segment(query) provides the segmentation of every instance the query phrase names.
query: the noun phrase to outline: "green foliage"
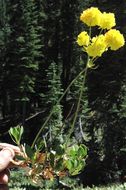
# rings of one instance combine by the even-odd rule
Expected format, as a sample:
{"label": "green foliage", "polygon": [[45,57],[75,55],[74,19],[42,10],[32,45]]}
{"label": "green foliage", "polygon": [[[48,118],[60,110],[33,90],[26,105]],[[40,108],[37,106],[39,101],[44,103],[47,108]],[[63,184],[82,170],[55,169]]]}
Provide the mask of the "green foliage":
{"label": "green foliage", "polygon": [[[62,94],[61,81],[60,82],[61,74],[61,68],[53,62],[53,64],[52,62],[47,70],[47,74],[48,88],[48,92],[45,93],[44,99],[46,103],[45,105],[46,109],[49,108],[49,110],[53,111],[52,117],[47,125],[49,133],[49,138],[51,144],[55,139],[60,132],[61,134],[63,124],[62,119],[63,119],[62,110],[62,106],[60,102],[57,105],[57,103],[59,99]],[[48,114],[47,117],[48,119]]]}
{"label": "green foliage", "polygon": [[69,149],[68,147],[67,154],[67,158],[66,165],[71,175],[76,175],[84,168],[85,164],[84,158],[87,156],[87,148],[83,145],[77,146],[79,145],[75,145],[71,146]]}
{"label": "green foliage", "polygon": [[39,189],[37,188],[33,185],[31,184],[28,178],[24,176],[24,171],[22,170],[18,171],[20,170],[15,170],[11,172],[11,180],[9,184],[9,188],[12,190],[27,190],[25,189],[29,190],[32,189],[30,190],[34,190],[37,189],[35,190]]}
{"label": "green foliage", "polygon": [[[60,182],[65,185],[64,186],[64,188],[62,185],[62,188],[58,188],[56,184],[56,182],[47,181],[45,184],[45,182],[43,183],[44,187],[42,188],[37,187],[30,183],[30,182],[27,177],[26,178],[23,174],[23,171],[19,170],[21,171],[16,170],[11,172],[11,180],[9,184],[9,186],[10,190],[58,190],[62,189],[63,190],[67,189],[68,186],[69,188],[68,182],[64,181]],[[91,187],[84,188],[83,185],[75,185],[73,181],[70,188],[72,190],[124,190],[126,189],[126,185],[125,183],[123,184],[116,184],[100,187],[95,187],[89,188]]]}
{"label": "green foliage", "polygon": [[35,4],[32,0],[30,1],[25,0],[21,2],[17,1],[11,2],[7,2],[7,4],[8,12],[6,13],[9,18],[8,21],[10,29],[8,40],[6,43],[7,46],[6,53],[8,57],[4,63],[6,68],[6,72],[4,72],[5,76],[4,75],[5,80],[8,84],[5,91],[5,94],[8,94],[6,98],[8,102],[11,99],[10,103],[6,106],[8,106],[8,109],[14,116],[18,110],[18,114],[23,115],[22,118],[23,125],[24,123],[24,119],[29,111],[27,110],[28,102],[31,101],[32,96],[35,94],[35,89],[34,91],[35,85],[36,76],[38,69],[38,65],[39,59],[41,56],[40,49],[42,44],[38,33],[39,28],[37,24],[37,13]]}
{"label": "green foliage", "polygon": [[9,133],[13,141],[19,146],[21,142],[22,135],[24,131],[23,126],[18,126],[16,127],[10,128]]}
{"label": "green foliage", "polygon": [[[68,175],[68,173],[71,175],[77,175],[84,168],[85,164],[85,159],[87,155],[87,150],[86,146],[82,145],[76,145],[78,144],[73,145],[69,145],[66,141],[63,145],[59,140],[59,144],[56,145],[56,147],[51,147],[51,151],[48,150],[48,144],[45,144],[45,148],[46,149],[41,152],[36,146],[32,148],[29,145],[25,144],[24,146],[20,144],[22,133],[23,135],[23,127],[18,126],[18,127],[10,129],[9,133],[12,139],[19,147],[22,154],[17,157],[16,158],[22,161],[24,165],[28,171],[28,175],[32,182],[41,187],[42,185],[43,178],[46,180],[52,180],[57,177],[62,177],[62,172],[64,177]],[[41,142],[40,141],[40,145],[39,148],[41,146]]]}
{"label": "green foliage", "polygon": [[122,184],[118,185],[118,184],[113,185],[115,184],[105,187],[99,187],[87,188],[81,189],[84,190],[125,190],[126,188],[126,184]]}

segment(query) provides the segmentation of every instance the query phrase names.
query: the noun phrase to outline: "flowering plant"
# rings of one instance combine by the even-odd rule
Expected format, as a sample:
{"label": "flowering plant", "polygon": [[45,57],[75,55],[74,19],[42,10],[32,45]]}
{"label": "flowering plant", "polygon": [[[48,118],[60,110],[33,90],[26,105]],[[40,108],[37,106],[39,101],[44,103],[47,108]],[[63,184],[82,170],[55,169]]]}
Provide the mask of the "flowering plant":
{"label": "flowering plant", "polygon": [[[108,13],[104,12],[102,13],[99,9],[95,7],[91,7],[86,10],[83,11],[80,16],[80,21],[81,21],[89,27],[89,34],[87,31],[83,31],[78,35],[77,39],[77,43],[87,55],[87,62],[85,68],[82,72],[81,74],[83,74],[83,79],[79,97],[76,111],[72,127],[73,130],[75,122],[76,121],[79,110],[82,97],[88,69],[92,69],[96,68],[94,63],[98,58],[102,56],[104,52],[106,52],[110,49],[115,51],[122,47],[125,43],[125,40],[123,34],[121,34],[119,30],[113,29],[113,28],[116,24],[115,16],[114,13]],[[100,31],[98,36],[92,37],[92,30],[91,32],[92,27],[94,27],[97,26]]]}
{"label": "flowering plant", "polygon": [[[123,46],[124,46],[125,42],[123,34],[121,34],[119,30],[113,29],[112,29],[116,24],[115,17],[114,13],[108,13],[104,12],[102,13],[98,8],[92,7],[84,11],[83,12],[80,17],[80,20],[89,27],[89,34],[85,31],[81,32],[78,36],[77,41],[78,45],[82,47],[84,52],[85,52],[88,54],[89,58],[88,62],[92,61],[93,63],[95,59],[102,56],[102,54],[110,49],[115,51],[116,50],[117,50]],[[95,27],[93,26],[98,26],[101,30],[98,36],[92,37],[91,34],[91,27]],[[88,65],[89,67],[89,62]],[[103,31],[103,35],[102,33]]]}
{"label": "flowering plant", "polygon": [[[53,179],[58,176],[59,177],[65,176],[69,174],[72,175],[76,175],[83,169],[85,165],[85,161],[87,154],[87,149],[84,145],[72,144],[68,143],[66,139],[66,142],[62,143],[61,142],[57,143],[55,147],[48,148],[47,144],[42,140],[38,141],[38,138],[44,127],[48,122],[53,113],[53,108],[47,119],[38,133],[31,147],[28,145],[22,145],[20,141],[21,141],[21,137],[23,133],[23,128],[19,126],[19,127],[15,128],[11,128],[9,132],[12,139],[20,148],[21,152],[21,156],[18,155],[14,161],[15,165],[19,165],[19,166],[27,168],[27,173],[34,183],[41,184],[42,179]],[[78,35],[77,39],[77,43],[87,55],[87,61],[86,66],[70,84],[65,91],[57,103],[58,104],[71,86],[82,74],[82,84],[79,96],[76,110],[72,125],[69,134],[67,138],[69,138],[73,131],[74,127],[80,107],[80,105],[83,93],[83,90],[85,83],[88,68],[89,69],[95,68],[95,62],[97,58],[102,56],[104,52],[106,52],[110,49],[115,51],[122,47],[125,43],[124,38],[120,31],[112,28],[116,25],[115,16],[113,13],[105,13],[107,12],[102,13],[98,8],[92,7],[90,9],[84,10],[80,17],[80,20],[89,27],[89,35],[87,31],[83,31]],[[92,37],[91,31],[91,27],[95,26],[99,26],[100,32],[98,36]]]}

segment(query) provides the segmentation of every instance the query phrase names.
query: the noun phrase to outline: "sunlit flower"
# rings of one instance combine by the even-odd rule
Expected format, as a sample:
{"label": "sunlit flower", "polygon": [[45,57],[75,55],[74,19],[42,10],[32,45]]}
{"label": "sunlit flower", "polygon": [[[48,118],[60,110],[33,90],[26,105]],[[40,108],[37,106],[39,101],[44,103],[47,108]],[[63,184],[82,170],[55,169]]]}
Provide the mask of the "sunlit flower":
{"label": "sunlit flower", "polygon": [[88,34],[86,34],[88,33],[84,31],[80,33],[77,38],[77,42],[79,46],[87,46],[89,44],[90,38]]}
{"label": "sunlit flower", "polygon": [[80,20],[89,26],[94,26],[99,25],[100,19],[102,14],[98,8],[92,7],[90,8],[86,9],[88,10],[83,11],[83,12],[80,17]]}
{"label": "sunlit flower", "polygon": [[107,46],[105,40],[105,36],[104,35],[100,35],[92,38],[92,42],[86,49],[87,54],[91,57],[93,57],[93,58],[102,56],[103,53],[107,50]]}
{"label": "sunlit flower", "polygon": [[123,46],[124,46],[125,42],[125,40],[123,34],[121,34],[119,30],[113,29],[109,30],[105,35],[105,40],[107,44],[108,48],[109,46],[111,50],[116,50]]}
{"label": "sunlit flower", "polygon": [[101,18],[99,24],[100,28],[104,29],[108,29],[108,30],[115,26],[116,24],[115,19],[115,15],[112,13],[108,13],[104,12],[101,16]]}

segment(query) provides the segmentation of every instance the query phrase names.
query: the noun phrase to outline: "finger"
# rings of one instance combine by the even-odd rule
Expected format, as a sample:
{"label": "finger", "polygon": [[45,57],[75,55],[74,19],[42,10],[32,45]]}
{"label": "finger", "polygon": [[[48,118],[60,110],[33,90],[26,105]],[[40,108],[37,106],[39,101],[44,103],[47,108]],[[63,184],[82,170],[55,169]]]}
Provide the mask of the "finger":
{"label": "finger", "polygon": [[7,185],[9,181],[9,179],[10,173],[8,169],[5,170],[1,172],[0,173],[0,184],[4,184]]}
{"label": "finger", "polygon": [[20,148],[16,146],[6,143],[0,143],[0,149],[7,148],[8,147],[12,149],[14,149],[12,150],[16,153],[20,153]]}
{"label": "finger", "polygon": [[14,151],[13,150],[13,149],[6,147],[8,148],[4,148],[1,152],[0,150],[0,172],[8,167],[9,164],[15,155]]}

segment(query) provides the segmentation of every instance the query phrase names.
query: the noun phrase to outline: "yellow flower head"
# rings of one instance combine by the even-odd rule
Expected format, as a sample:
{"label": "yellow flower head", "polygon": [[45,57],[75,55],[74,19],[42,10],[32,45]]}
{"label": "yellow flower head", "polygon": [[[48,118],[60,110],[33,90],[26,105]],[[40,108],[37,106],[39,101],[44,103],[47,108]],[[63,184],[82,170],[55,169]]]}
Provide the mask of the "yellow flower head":
{"label": "yellow flower head", "polygon": [[87,32],[84,31],[80,33],[77,38],[77,42],[79,46],[88,46],[90,39],[89,34],[88,36]]}
{"label": "yellow flower head", "polygon": [[102,14],[98,8],[92,7],[90,8],[86,9],[88,10],[83,11],[83,12],[80,17],[80,20],[89,26],[94,26],[99,25],[100,19]]}
{"label": "yellow flower head", "polygon": [[119,32],[121,31],[114,29],[112,29],[108,31],[105,35],[105,40],[107,44],[108,48],[109,46],[111,50],[116,50],[123,46],[124,46],[125,42],[124,36]]}
{"label": "yellow flower head", "polygon": [[107,50],[107,46],[105,40],[105,36],[104,35],[100,35],[92,38],[92,42],[86,49],[87,54],[91,57],[93,57],[93,58],[102,56],[103,53]]}
{"label": "yellow flower head", "polygon": [[115,26],[116,24],[115,19],[115,15],[112,13],[108,13],[104,12],[101,16],[101,18],[99,24],[100,28],[104,29],[108,29],[108,30]]}

